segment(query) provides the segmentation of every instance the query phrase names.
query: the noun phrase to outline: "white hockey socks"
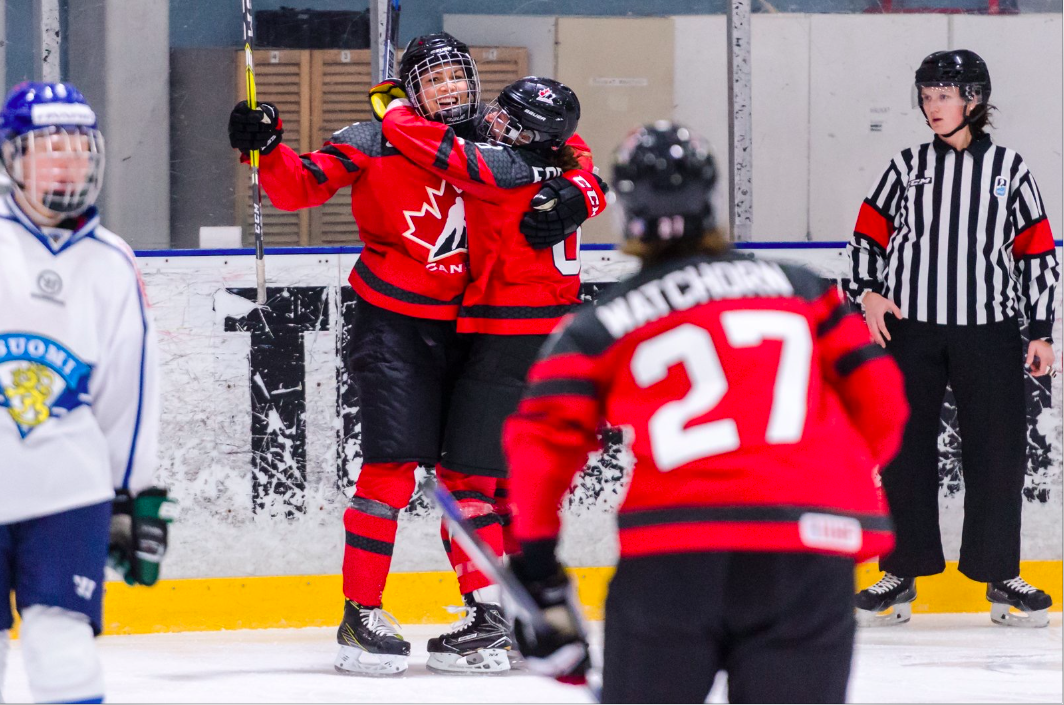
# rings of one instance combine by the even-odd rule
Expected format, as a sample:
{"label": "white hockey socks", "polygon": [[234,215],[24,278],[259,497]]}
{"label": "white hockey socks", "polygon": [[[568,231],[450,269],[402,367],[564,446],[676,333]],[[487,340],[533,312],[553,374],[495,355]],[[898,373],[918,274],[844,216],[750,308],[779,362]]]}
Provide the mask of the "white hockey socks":
{"label": "white hockey socks", "polygon": [[56,607],[34,605],[23,610],[20,640],[31,692],[35,702],[80,702],[102,699],[104,692],[102,668],[97,651],[92,628],[84,615]]}

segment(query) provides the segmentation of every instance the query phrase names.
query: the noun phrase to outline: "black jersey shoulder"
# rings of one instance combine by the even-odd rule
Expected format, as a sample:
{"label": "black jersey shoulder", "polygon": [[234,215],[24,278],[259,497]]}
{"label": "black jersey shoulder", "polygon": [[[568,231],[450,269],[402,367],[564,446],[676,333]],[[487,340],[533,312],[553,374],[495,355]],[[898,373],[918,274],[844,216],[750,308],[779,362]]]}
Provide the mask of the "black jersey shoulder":
{"label": "black jersey shoulder", "polygon": [[791,263],[779,263],[780,268],[791,282],[794,289],[794,294],[805,300],[810,302],[818,300],[832,288],[836,286],[836,282],[832,279],[821,276],[805,266]]}
{"label": "black jersey shoulder", "polygon": [[546,158],[532,150],[480,142],[472,143],[467,140],[464,145],[469,157],[475,147],[491,174],[495,184],[500,188],[509,189],[519,188],[531,184],[546,181],[560,176],[564,173],[563,169],[551,165]]}
{"label": "black jersey shoulder", "polygon": [[336,132],[330,137],[329,142],[338,145],[345,145],[353,147],[369,157],[377,157],[398,155],[398,151],[389,145],[383,135],[381,123],[374,121],[366,121],[352,124]]}

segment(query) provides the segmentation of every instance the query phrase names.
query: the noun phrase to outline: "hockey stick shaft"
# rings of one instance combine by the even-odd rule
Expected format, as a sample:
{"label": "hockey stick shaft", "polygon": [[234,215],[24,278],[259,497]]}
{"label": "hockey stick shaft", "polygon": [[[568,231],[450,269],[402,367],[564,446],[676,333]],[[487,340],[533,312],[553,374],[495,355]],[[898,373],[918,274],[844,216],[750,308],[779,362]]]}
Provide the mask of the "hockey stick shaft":
{"label": "hockey stick shaft", "polygon": [[[261,190],[259,169],[260,155],[259,150],[251,150],[250,155],[253,227],[255,242],[256,274],[256,303],[260,305],[266,303],[266,290]],[[253,50],[254,35],[251,0],[242,0],[243,25],[246,72],[245,70],[247,101],[252,111],[258,107],[254,73]]]}
{"label": "hockey stick shaft", "polygon": [[[470,523],[462,513],[457,501],[448,490],[434,481],[431,477],[426,477],[421,487],[423,496],[432,497],[442,513],[450,528],[452,536],[466,552],[475,565],[495,583],[521,617],[527,619],[535,634],[550,629],[542,610],[527,590],[484,541],[478,536]],[[589,680],[585,685],[595,702],[601,702],[601,689]]]}
{"label": "hockey stick shaft", "polygon": [[383,78],[395,76],[395,60],[397,52],[398,35],[400,12],[400,0],[388,0],[388,6],[385,29],[385,42]]}
{"label": "hockey stick shaft", "polygon": [[463,514],[456,500],[448,490],[427,477],[422,487],[425,496],[432,496],[440,508],[453,536],[480,570],[484,572],[501,590],[521,614],[537,630],[549,628],[537,603],[509,569],[505,567],[491,549],[477,534]]}
{"label": "hockey stick shaft", "polygon": [[400,7],[399,0],[370,0],[371,21],[375,29],[373,36],[371,61],[373,72],[373,80],[378,83],[395,76],[395,60],[397,48]]}

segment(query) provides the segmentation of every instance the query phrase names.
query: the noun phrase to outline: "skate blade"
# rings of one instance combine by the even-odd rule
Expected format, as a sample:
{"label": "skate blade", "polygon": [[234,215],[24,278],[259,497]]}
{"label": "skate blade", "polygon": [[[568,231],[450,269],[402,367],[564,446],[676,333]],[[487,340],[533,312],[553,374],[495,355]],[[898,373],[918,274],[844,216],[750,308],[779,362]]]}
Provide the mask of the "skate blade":
{"label": "skate blade", "polygon": [[904,602],[896,604],[882,612],[873,612],[869,610],[855,609],[855,615],[858,626],[863,627],[883,627],[899,625],[909,622],[911,618],[911,603]]}
{"label": "skate blade", "polygon": [[510,663],[510,669],[514,671],[522,671],[527,670],[527,665],[525,660],[521,653],[515,649],[512,649],[506,652]]}
{"label": "skate blade", "polygon": [[337,672],[347,675],[354,675],[372,677],[391,677],[403,675],[407,669],[407,656],[383,654],[373,654],[356,647],[341,645],[333,665]]}
{"label": "skate blade", "polygon": [[458,654],[448,653],[430,653],[426,665],[429,670],[440,673],[459,674],[500,674],[509,671],[511,667],[507,649],[482,649],[463,656]]}
{"label": "skate blade", "polygon": [[1038,628],[1047,627],[1049,623],[1048,609],[1026,612],[1016,609],[1007,604],[1001,603],[992,603],[991,612],[991,618],[994,623],[1012,627],[1027,628]]}

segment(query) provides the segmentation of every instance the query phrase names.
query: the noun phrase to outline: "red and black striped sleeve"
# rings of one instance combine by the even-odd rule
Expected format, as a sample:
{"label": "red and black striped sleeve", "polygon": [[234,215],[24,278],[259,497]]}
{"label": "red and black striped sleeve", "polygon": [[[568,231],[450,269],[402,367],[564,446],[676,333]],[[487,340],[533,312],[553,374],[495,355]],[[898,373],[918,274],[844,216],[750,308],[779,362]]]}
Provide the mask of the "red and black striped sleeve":
{"label": "red and black striped sleeve", "polygon": [[599,444],[597,432],[602,420],[605,383],[602,351],[590,350],[580,331],[582,317],[578,314],[555,333],[545,346],[540,359],[530,370],[525,394],[517,410],[505,423],[503,436],[505,452],[510,470],[511,504],[514,509],[514,529],[516,538],[523,543],[555,539],[560,529],[559,504],[575,474],[585,466],[589,452],[597,449]]}
{"label": "red and black striped sleeve", "polygon": [[283,143],[270,153],[260,158],[260,176],[263,189],[274,206],[282,210],[291,211],[323,204],[342,188],[353,185],[360,177],[374,152],[379,152],[380,129],[371,123],[358,123],[338,132],[318,150],[300,155]]}
{"label": "red and black striped sleeve", "polygon": [[818,351],[822,372],[828,384],[838,393],[853,425],[864,438],[877,463],[882,466],[895,456],[900,446],[904,427],[909,411],[901,372],[888,352],[870,341],[864,320],[842,301],[835,286],[831,285],[812,303]]}
{"label": "red and black striped sleeve", "polygon": [[384,134],[390,143],[406,157],[420,166],[434,172],[455,186],[482,200],[499,203],[508,196],[499,190],[519,188],[543,179],[544,174],[537,174],[535,168],[526,162],[516,150],[511,147],[472,142],[457,136],[451,127],[419,117],[404,101],[392,101],[383,119]]}

